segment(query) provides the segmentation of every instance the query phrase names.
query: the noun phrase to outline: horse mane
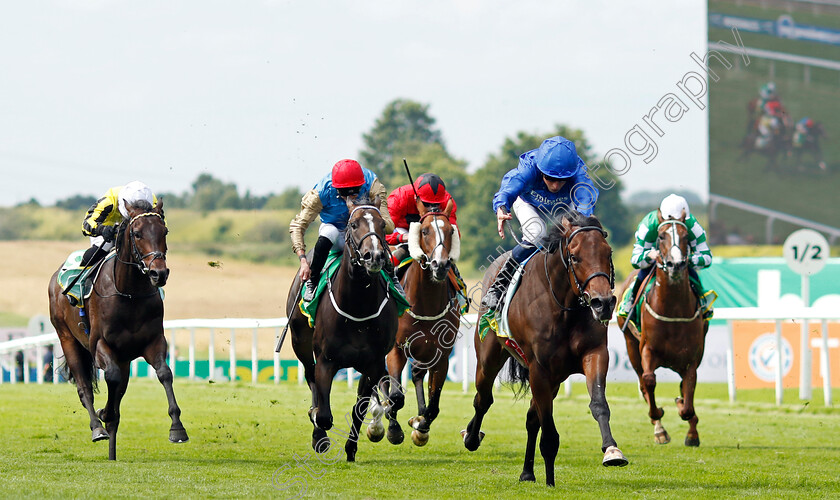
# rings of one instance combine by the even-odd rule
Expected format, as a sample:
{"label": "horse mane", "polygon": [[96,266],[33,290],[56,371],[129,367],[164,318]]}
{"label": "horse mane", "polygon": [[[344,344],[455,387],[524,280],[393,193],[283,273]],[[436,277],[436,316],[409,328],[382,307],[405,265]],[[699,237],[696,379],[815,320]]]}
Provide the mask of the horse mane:
{"label": "horse mane", "polygon": [[566,213],[552,219],[550,228],[546,243],[549,252],[553,252],[559,247],[565,236],[565,230],[562,224],[564,219],[573,226],[578,227],[595,227],[603,229],[602,224],[596,216],[586,216],[578,212]]}

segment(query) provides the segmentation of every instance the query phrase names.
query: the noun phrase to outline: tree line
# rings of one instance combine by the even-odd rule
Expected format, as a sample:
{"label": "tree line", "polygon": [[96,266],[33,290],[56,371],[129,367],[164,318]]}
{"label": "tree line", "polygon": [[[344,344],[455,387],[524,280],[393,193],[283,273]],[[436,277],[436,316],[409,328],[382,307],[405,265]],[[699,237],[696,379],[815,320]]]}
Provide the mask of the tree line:
{"label": "tree line", "polygon": [[[504,174],[518,165],[520,154],[538,147],[545,138],[560,135],[574,141],[581,158],[593,169],[596,156],[583,131],[560,124],[540,135],[521,131],[505,139],[501,147],[471,174],[467,169],[467,162],[452,155],[448,149],[443,134],[429,110],[429,105],[406,99],[396,99],[388,104],[368,132],[363,135],[364,146],[358,157],[362,165],[372,170],[390,191],[408,183],[402,162],[406,158],[415,176],[425,172],[432,172],[439,175],[458,204],[458,218],[462,236],[462,255],[479,266],[484,258],[497,252],[497,247],[508,248],[512,242],[510,238],[503,241],[498,238],[491,202],[492,195],[498,190]],[[235,183],[226,183],[204,172],[191,184],[191,190],[180,193],[158,193],[166,199],[166,207],[210,211],[222,209],[249,210],[298,209],[303,192],[299,187],[291,187],[278,194],[256,196],[247,191],[241,196]],[[601,189],[595,212],[609,232],[614,246],[622,246],[630,242],[634,226],[630,211],[621,198],[622,182],[604,168],[599,168],[598,176],[604,184],[612,184],[611,189]],[[92,196],[75,195],[55,203],[59,207],[72,210],[85,210],[97,200]],[[324,165],[324,173],[328,171],[330,165]]]}

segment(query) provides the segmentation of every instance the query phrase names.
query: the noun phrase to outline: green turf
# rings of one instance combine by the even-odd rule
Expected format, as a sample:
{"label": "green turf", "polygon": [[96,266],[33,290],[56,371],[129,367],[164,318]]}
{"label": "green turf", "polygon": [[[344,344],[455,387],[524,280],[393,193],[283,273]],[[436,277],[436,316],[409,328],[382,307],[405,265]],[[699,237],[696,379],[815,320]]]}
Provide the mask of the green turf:
{"label": "green turf", "polygon": [[[400,446],[361,440],[356,463],[347,463],[331,451],[322,465],[309,449],[311,426],[307,421],[308,391],[295,383],[262,386],[194,383],[178,380],[175,387],[191,442],[177,445],[169,444],[164,390],[154,381],[134,380],[129,387],[123,403],[117,462],[107,462],[107,442],[91,443],[87,420],[72,386],[0,385],[0,414],[4,427],[0,458],[0,485],[4,497],[70,497],[74,498],[173,497],[277,498],[292,492],[315,498],[496,498],[525,497],[598,498],[720,498],[746,497],[803,498],[840,496],[835,474],[840,438],[840,410],[823,408],[819,390],[810,405],[800,404],[794,390],[786,393],[788,404],[775,408],[772,390],[740,391],[738,405],[727,403],[725,384],[701,384],[698,388],[701,448],[688,448],[682,445],[687,424],[678,419],[672,400],[677,384],[661,384],[658,392],[667,412],[663,422],[674,440],[668,446],[654,445],[644,403],[640,400],[634,383],[608,385],[614,436],[631,463],[625,468],[603,468],[598,427],[590,416],[583,384],[577,384],[570,400],[561,395],[555,402],[555,417],[561,441],[556,467],[557,488],[545,488],[543,462],[537,453],[537,483],[519,483],[525,441],[524,418],[526,402],[514,400],[509,389],[502,386],[482,428],[488,433],[480,449],[473,453],[465,451],[458,433],[472,416],[472,394],[464,395],[455,383],[445,389],[441,415],[433,426],[429,445],[417,449],[408,440]],[[332,394],[336,428],[347,429],[342,416],[349,410],[355,394],[338,382]],[[283,493],[272,488],[273,483],[293,487]],[[408,392],[409,408],[415,408],[413,391]],[[399,420],[404,423],[411,415],[403,410]],[[297,460],[308,460],[309,472]]]}

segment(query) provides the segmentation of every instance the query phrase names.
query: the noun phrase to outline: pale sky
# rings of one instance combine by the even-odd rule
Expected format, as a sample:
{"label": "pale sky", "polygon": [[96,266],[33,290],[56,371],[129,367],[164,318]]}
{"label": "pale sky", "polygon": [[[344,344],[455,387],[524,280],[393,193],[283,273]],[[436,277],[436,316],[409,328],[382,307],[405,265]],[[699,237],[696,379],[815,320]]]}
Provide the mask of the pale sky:
{"label": "pale sky", "polygon": [[[451,154],[467,161],[472,172],[519,130],[543,134],[559,123],[583,129],[599,154],[624,145],[625,134],[638,124],[651,135],[642,118],[669,92],[682,96],[676,85],[687,72],[699,70],[689,55],[706,53],[706,1],[477,1],[175,1],[48,0],[3,2],[0,11],[0,206],[10,206],[34,197],[46,205],[75,194],[101,195],[107,188],[137,179],[147,183],[157,192],[183,192],[203,172],[260,196],[292,186],[308,189],[340,159],[357,157],[363,138],[389,101],[405,97],[428,104]],[[690,109],[675,123],[656,119],[664,136],[654,136],[659,153],[649,164],[633,154],[630,171],[623,178],[628,191],[688,188],[706,198],[708,189],[707,112],[684,98]]]}

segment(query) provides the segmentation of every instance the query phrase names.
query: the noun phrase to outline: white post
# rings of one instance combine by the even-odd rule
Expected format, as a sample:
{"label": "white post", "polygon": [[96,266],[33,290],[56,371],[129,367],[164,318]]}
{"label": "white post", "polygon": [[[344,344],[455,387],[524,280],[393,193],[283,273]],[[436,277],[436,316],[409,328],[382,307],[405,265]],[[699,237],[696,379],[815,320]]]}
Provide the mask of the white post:
{"label": "white post", "polygon": [[280,352],[273,352],[274,368],[274,381],[275,385],[279,384],[281,375],[280,372]]}
{"label": "white post", "polygon": [[26,384],[30,383],[31,379],[30,372],[28,365],[29,365],[26,354],[26,350],[24,350],[23,364],[22,368],[23,372],[23,380],[25,384]]}
{"label": "white post", "polygon": [[189,354],[189,379],[194,381],[195,377],[195,329],[193,326],[190,330]]}
{"label": "white post", "polygon": [[566,379],[564,383],[565,397],[569,398],[572,394],[572,381],[570,377]]}
{"label": "white post", "polygon": [[727,320],[727,345],[726,356],[727,376],[729,399],[730,403],[734,403],[736,400],[736,386],[735,379],[734,356],[734,337],[732,320]]}
{"label": "white post", "polygon": [[137,373],[139,361],[136,357],[130,364],[130,376],[135,377],[137,377]]}
{"label": "white post", "polygon": [[469,392],[469,353],[471,345],[472,337],[471,335],[463,335],[461,345],[462,348],[461,353],[461,358],[462,390],[465,395]]}
{"label": "white post", "polygon": [[[53,360],[52,364],[53,376],[53,384],[59,384],[59,379],[60,371],[57,360],[57,354],[60,349],[60,344],[56,343],[53,346]],[[0,380],[2,377],[0,375]]]}
{"label": "white post", "polygon": [[776,384],[775,388],[776,396],[776,404],[781,406],[783,399],[783,356],[781,328],[781,320],[776,319],[775,322],[775,343],[776,367]]}
{"label": "white post", "polygon": [[214,380],[215,364],[214,338],[214,329],[210,327],[209,334],[208,357],[209,362],[208,369],[209,367],[208,377],[209,382]]}
{"label": "white post", "polygon": [[353,380],[355,371],[353,368],[349,367],[346,369],[347,383],[348,388],[352,389],[353,385]]}
{"label": "white post", "polygon": [[169,362],[168,364],[173,375],[174,378],[176,369],[176,356],[175,333],[175,329],[170,329],[169,355]]}
{"label": "white post", "polygon": [[36,382],[39,384],[43,384],[44,380],[43,374],[44,370],[43,357],[43,350],[42,345],[38,344],[35,349],[36,353]]}
{"label": "white post", "polygon": [[252,363],[252,383],[256,384],[258,381],[258,356],[257,349],[258,335],[258,331],[255,326],[252,333],[252,347],[251,351]]}
{"label": "white post", "polygon": [[230,336],[230,340],[229,347],[230,345],[229,357],[230,361],[229,366],[229,372],[230,382],[235,382],[236,378],[236,358],[235,335],[236,332],[234,328],[231,328]]}
{"label": "white post", "polygon": [[[803,319],[801,327],[800,358],[800,387],[799,396],[800,400],[810,400],[812,397],[812,386],[811,382],[812,374],[812,358],[810,346],[810,334],[807,319]],[[804,308],[810,307],[809,292],[809,277],[806,273],[801,276],[801,294]]]}
{"label": "white post", "polygon": [[304,366],[302,362],[298,360],[298,364],[297,378],[298,384],[302,384],[304,381],[305,375]]}
{"label": "white post", "polygon": [[821,363],[821,372],[823,377],[824,399],[824,403],[826,407],[832,406],[832,394],[830,364],[828,337],[828,324],[827,320],[823,319],[821,324],[822,336]]}

